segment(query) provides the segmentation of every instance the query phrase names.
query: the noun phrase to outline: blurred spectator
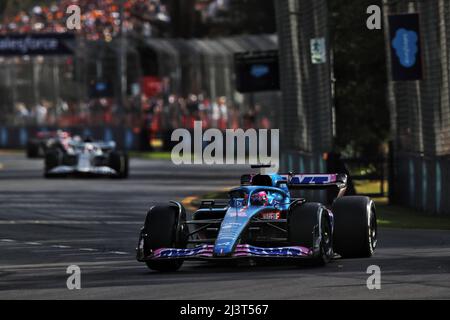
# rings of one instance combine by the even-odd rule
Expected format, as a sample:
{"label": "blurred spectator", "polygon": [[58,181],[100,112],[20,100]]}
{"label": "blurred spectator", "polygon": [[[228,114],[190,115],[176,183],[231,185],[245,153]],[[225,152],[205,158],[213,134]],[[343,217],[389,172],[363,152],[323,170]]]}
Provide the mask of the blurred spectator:
{"label": "blurred spectator", "polygon": [[38,102],[34,108],[34,112],[33,112],[36,122],[36,124],[41,125],[45,124],[47,119],[47,108],[44,106],[45,102],[43,101],[42,100],[39,104]]}
{"label": "blurred spectator", "polygon": [[244,114],[243,119],[243,123],[244,129],[252,128],[255,127],[256,123],[256,118],[254,109],[251,108]]}
{"label": "blurred spectator", "polygon": [[15,123],[21,125],[27,123],[28,119],[29,119],[30,113],[26,107],[25,103],[19,102],[15,104]]}
{"label": "blurred spectator", "polygon": [[114,98],[97,98],[79,103],[65,101],[59,98],[55,103],[43,99],[29,110],[23,102],[15,103],[12,123],[19,125],[60,126],[58,127],[87,125],[124,125],[141,131],[144,127],[148,131],[141,134],[143,141],[148,141],[156,138],[162,134],[179,128],[194,129],[194,121],[202,121],[203,129],[214,128],[224,130],[229,128],[234,129],[242,128],[246,130],[250,128],[261,128],[270,129],[271,125],[268,116],[262,114],[261,106],[250,107],[246,113],[242,114],[239,107],[228,103],[226,97],[219,97],[213,104],[209,98],[202,94],[190,94],[185,97],[169,93],[166,99],[164,93],[150,98],[142,94],[142,96],[128,100],[124,108],[119,109]]}
{"label": "blurred spectator", "polygon": [[212,106],[212,126],[217,128],[224,129],[227,127],[228,117],[228,112],[226,102],[226,98],[224,97],[219,97],[216,102]]}
{"label": "blurred spectator", "polygon": [[176,95],[170,95],[168,99],[167,112],[168,117],[169,127],[174,128],[176,128],[180,126],[181,119],[181,115],[179,106],[177,102],[177,98]]}

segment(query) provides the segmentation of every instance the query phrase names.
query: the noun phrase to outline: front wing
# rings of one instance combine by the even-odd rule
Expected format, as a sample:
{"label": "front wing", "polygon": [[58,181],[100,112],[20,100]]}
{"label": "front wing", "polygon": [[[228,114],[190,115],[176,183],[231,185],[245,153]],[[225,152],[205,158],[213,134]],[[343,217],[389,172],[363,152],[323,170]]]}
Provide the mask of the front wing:
{"label": "front wing", "polygon": [[115,176],[119,174],[113,169],[109,167],[105,166],[92,166],[80,168],[76,166],[59,166],[54,168],[47,172],[47,175],[52,176],[80,175],[101,176]]}
{"label": "front wing", "polygon": [[247,244],[238,244],[231,256],[217,257],[213,255],[214,245],[202,245],[192,248],[185,249],[169,248],[162,248],[154,250],[151,255],[145,257],[143,253],[143,248],[139,245],[138,252],[138,261],[173,259],[186,259],[209,260],[240,259],[238,258],[310,258],[314,256],[314,250],[300,246],[278,247],[269,248],[252,246]]}

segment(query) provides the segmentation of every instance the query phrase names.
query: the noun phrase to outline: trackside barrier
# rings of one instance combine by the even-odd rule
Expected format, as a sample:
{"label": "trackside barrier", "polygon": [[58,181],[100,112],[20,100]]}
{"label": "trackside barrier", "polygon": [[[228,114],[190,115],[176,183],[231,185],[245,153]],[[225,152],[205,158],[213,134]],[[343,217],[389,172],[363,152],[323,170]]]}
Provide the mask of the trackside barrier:
{"label": "trackside barrier", "polygon": [[432,214],[450,214],[450,197],[446,190],[450,190],[450,156],[436,157],[428,157],[417,155],[405,154],[397,155],[394,167],[394,179],[396,179],[395,188],[390,199],[392,203],[404,205]]}
{"label": "trackside barrier", "polygon": [[[450,156],[434,157],[426,157],[422,155],[412,154],[399,154],[395,156],[395,161],[389,161],[389,180],[396,183],[390,183],[389,190],[389,203],[407,206],[431,214],[450,215],[450,197],[448,193],[450,189]],[[285,172],[290,170],[300,172],[309,172],[326,173],[327,164],[320,154],[308,154],[293,151],[281,153],[280,171]],[[322,193],[316,201],[323,200],[326,195]]]}
{"label": "trackside barrier", "polygon": [[[120,149],[133,150],[152,151],[149,147],[149,136],[142,134],[146,132],[125,127],[96,126],[98,127],[66,127],[61,129],[66,130],[75,135],[79,135],[83,137],[91,137],[95,140],[115,141]],[[59,128],[48,126],[46,127],[0,127],[0,148],[18,149],[25,147],[29,138],[35,137],[36,133],[40,131],[53,131]],[[170,151],[179,141],[171,141],[172,130],[168,130],[158,133],[157,137],[161,139],[162,143],[161,151]],[[247,152],[251,142],[247,138],[245,146]],[[271,147],[270,143],[271,139],[268,139],[268,153],[271,154]],[[223,150],[226,150],[226,142],[224,138]],[[235,150],[230,150],[236,153],[237,147],[237,143],[235,143]],[[203,148],[207,146],[209,142],[204,142]],[[194,140],[192,138],[192,145],[191,149],[193,150]],[[188,131],[194,136],[193,130]],[[270,129],[267,134],[271,136]]]}
{"label": "trackside barrier", "polygon": [[[90,136],[95,139],[109,141],[114,140],[120,149],[131,150],[139,150],[141,146],[141,138],[139,132],[134,132],[133,129],[124,127],[68,127],[63,129],[68,131],[75,135],[86,136]],[[25,147],[29,138],[33,138],[38,131],[53,131],[58,128],[47,126],[49,127],[4,127],[0,127],[0,148],[17,149]]]}

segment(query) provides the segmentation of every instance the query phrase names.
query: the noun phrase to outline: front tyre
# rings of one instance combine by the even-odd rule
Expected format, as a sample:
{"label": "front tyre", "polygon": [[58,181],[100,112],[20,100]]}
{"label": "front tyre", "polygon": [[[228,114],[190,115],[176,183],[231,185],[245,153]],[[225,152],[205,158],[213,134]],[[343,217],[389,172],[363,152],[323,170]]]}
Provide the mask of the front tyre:
{"label": "front tyre", "polygon": [[[327,210],[319,203],[303,203],[305,204],[298,205],[291,209],[288,216],[288,230],[289,242],[293,245],[298,245],[313,249],[317,252],[311,261],[313,265],[318,265],[322,266],[328,263],[333,258],[333,248],[332,225]],[[318,251],[317,251],[315,240],[320,239]]]}
{"label": "front tyre", "polygon": [[335,224],[334,237],[334,250],[344,258],[360,258],[372,256],[376,247],[377,241],[377,222],[374,203],[370,198],[362,196],[346,196],[335,200],[332,206],[332,211],[334,215]]}
{"label": "front tyre", "polygon": [[129,159],[128,154],[124,152],[112,151],[109,156],[109,166],[117,172],[117,178],[123,179],[128,178],[129,172]]}
{"label": "front tyre", "polygon": [[52,149],[54,150],[47,151],[45,155],[45,159],[44,176],[47,178],[51,177],[50,171],[56,167],[62,164],[62,160],[63,156],[62,152],[58,149]]}
{"label": "front tyre", "polygon": [[[151,208],[147,214],[143,230],[144,238],[144,253],[146,257],[151,254],[153,250],[163,248],[186,248],[187,239],[186,234],[187,228],[185,222],[186,219],[183,207],[179,213],[179,208],[173,204],[169,205],[158,205]],[[146,261],[147,267],[155,271],[166,272],[172,272],[177,271],[183,264],[183,259],[166,260],[152,260]]]}

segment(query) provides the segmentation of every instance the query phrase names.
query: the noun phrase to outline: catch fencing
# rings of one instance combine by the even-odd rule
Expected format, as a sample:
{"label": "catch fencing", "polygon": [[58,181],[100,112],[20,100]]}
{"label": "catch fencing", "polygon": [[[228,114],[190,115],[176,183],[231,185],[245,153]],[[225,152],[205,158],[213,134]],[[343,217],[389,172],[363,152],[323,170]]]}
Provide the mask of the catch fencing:
{"label": "catch fencing", "polygon": [[[150,98],[166,98],[171,95],[186,97],[191,94],[200,95],[214,101],[219,97],[226,97],[228,104],[237,108],[243,113],[253,105],[260,105],[261,111],[271,119],[273,124],[277,123],[277,110],[280,106],[280,92],[275,91],[250,94],[241,94],[235,90],[234,53],[255,51],[278,50],[277,35],[259,35],[209,39],[160,39],[154,38],[126,39],[125,79],[123,83],[121,63],[120,38],[109,41],[88,41],[78,37],[73,55],[57,56],[32,56],[0,57],[0,72],[5,76],[0,79],[0,124],[11,126],[36,125],[53,125],[62,127],[77,125],[117,125],[138,126],[142,117],[141,108],[143,89],[143,78],[150,76],[158,80],[160,88]],[[45,107],[45,117],[38,115],[37,106]],[[121,85],[126,86],[125,97],[121,97]]]}
{"label": "catch fencing", "polygon": [[[394,203],[402,204],[431,213],[450,214],[450,205],[448,201],[450,157],[450,79],[449,75],[450,49],[450,2],[445,0],[427,1],[404,1],[384,0],[383,4],[388,62],[388,100],[391,116],[391,129],[393,141],[393,169],[390,190],[390,200]],[[388,34],[388,15],[418,12],[420,25],[423,72],[423,79],[414,81],[400,81],[394,82],[391,77],[391,63],[390,42]]]}
{"label": "catch fencing", "polygon": [[[333,113],[330,54],[329,56],[328,9],[326,0],[281,0],[275,2],[279,43],[281,86],[283,94],[283,105],[280,111],[280,129],[283,171],[292,170],[296,172],[326,172],[326,164],[321,154],[330,151],[332,147],[333,133]],[[322,39],[325,43],[323,60],[313,64],[311,53],[311,41],[315,39]]]}

